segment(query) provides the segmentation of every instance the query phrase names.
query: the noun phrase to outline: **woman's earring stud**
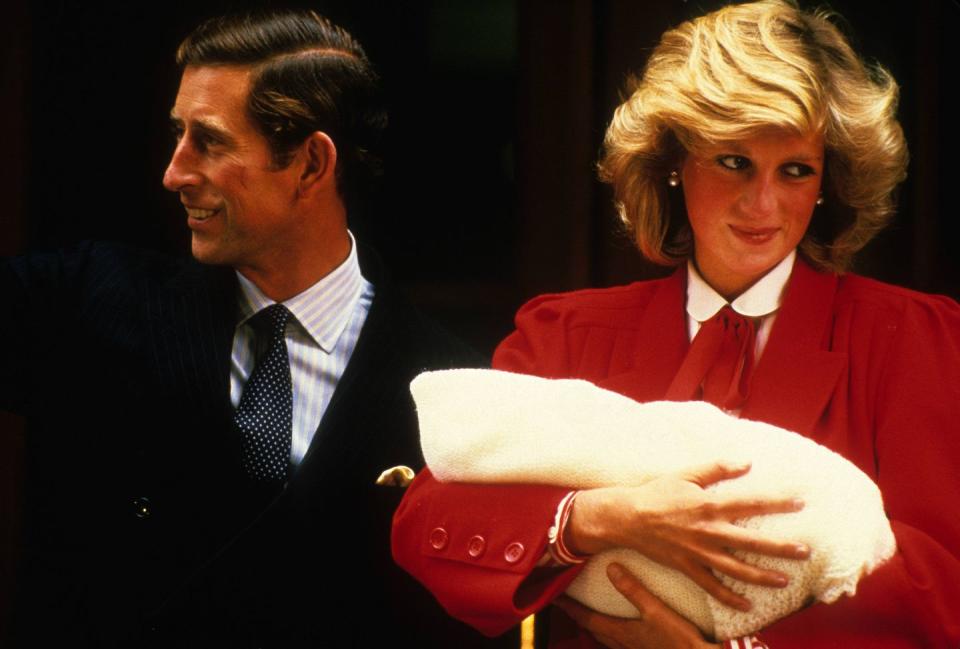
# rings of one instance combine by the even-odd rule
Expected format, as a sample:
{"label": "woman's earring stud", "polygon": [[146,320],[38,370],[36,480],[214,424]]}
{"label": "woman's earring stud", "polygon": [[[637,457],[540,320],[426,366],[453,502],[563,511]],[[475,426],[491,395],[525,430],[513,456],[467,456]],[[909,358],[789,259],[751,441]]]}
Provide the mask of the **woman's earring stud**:
{"label": "woman's earring stud", "polygon": [[816,204],[817,206],[821,206],[823,205],[825,201],[823,196],[821,192],[816,200]]}
{"label": "woman's earring stud", "polygon": [[670,172],[667,182],[669,186],[675,188],[680,185],[680,179],[679,174],[677,170],[674,170]]}

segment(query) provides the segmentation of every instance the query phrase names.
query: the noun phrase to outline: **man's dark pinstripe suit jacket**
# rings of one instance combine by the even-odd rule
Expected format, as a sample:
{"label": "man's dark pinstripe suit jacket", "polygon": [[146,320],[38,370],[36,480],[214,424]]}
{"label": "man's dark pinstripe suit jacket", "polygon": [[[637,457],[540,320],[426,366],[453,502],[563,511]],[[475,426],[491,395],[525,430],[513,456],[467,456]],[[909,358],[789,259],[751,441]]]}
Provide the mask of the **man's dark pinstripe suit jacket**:
{"label": "man's dark pinstripe suit jacket", "polygon": [[203,647],[382,646],[489,646],[476,633],[447,618],[429,596],[393,565],[389,555],[389,527],[401,490],[373,485],[381,469],[400,464],[422,465],[408,383],[421,369],[473,365],[477,359],[468,349],[399,300],[371,254],[361,248],[361,268],[377,291],[357,346],[304,461],[277,500],[265,504],[250,493],[239,470],[239,441],[230,424],[229,361],[236,316],[236,282],[234,272],[109,244],[83,244],[70,252],[17,258],[0,265],[0,288],[10,310],[0,319],[2,407],[28,416],[22,548],[14,612],[16,646],[31,647]]}

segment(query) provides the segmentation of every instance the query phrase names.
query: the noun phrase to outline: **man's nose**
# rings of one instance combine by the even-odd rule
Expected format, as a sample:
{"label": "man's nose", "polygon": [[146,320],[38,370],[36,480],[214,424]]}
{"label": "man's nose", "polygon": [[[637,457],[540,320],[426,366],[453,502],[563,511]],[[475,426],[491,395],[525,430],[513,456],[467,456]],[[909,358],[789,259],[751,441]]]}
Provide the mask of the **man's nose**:
{"label": "man's nose", "polygon": [[185,188],[200,185],[201,177],[196,168],[195,161],[188,147],[186,138],[182,138],[177,144],[163,176],[163,184],[166,189],[175,192],[181,191]]}

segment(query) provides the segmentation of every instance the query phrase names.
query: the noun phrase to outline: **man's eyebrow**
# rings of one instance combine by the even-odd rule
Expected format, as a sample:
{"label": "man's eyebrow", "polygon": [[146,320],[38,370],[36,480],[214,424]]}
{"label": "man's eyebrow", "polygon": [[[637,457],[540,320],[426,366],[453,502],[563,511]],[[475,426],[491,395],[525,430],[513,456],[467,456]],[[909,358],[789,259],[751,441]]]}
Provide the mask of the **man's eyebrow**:
{"label": "man's eyebrow", "polygon": [[[226,145],[231,145],[235,144],[235,138],[225,129],[213,122],[201,119],[191,121],[190,125],[193,131]],[[173,127],[183,129],[186,125],[183,119],[172,113],[170,115],[170,121]]]}

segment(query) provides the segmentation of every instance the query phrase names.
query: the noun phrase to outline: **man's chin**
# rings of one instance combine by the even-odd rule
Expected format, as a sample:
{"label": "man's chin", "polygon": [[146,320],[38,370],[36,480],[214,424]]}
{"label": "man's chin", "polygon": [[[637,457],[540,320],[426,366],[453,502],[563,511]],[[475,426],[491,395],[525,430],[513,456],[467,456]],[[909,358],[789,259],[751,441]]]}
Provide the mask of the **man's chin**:
{"label": "man's chin", "polygon": [[198,236],[194,235],[191,242],[191,253],[194,258],[201,263],[210,265],[227,266],[232,265],[230,255],[219,246],[211,242],[198,240]]}

